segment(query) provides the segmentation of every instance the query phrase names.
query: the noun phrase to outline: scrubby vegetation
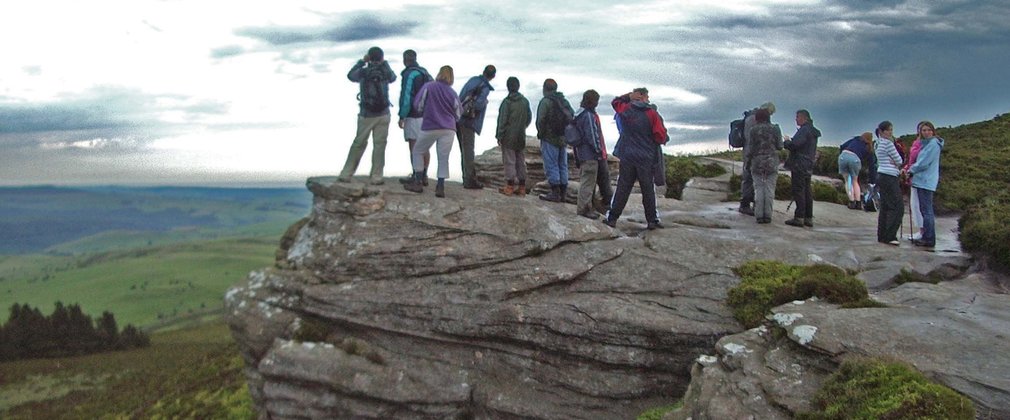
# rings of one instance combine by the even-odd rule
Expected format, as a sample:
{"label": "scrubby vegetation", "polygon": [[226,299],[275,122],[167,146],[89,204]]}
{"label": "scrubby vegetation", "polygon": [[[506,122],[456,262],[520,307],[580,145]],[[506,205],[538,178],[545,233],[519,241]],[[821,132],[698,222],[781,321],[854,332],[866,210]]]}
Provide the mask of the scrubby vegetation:
{"label": "scrubby vegetation", "polygon": [[636,420],[661,420],[664,416],[666,414],[675,410],[679,409],[683,406],[683,402],[678,402],[673,404],[665,406],[658,407],[647,410],[643,413],[639,414]]}
{"label": "scrubby vegetation", "polygon": [[911,366],[898,362],[890,362],[873,359],[853,359],[845,362],[824,384],[815,397],[815,411],[798,415],[797,418],[810,420],[819,419],[959,419],[975,419],[975,410],[971,400],[944,386],[931,382]]}
{"label": "scrubby vegetation", "polygon": [[46,317],[41,311],[28,305],[15,304],[11,307],[9,319],[0,328],[0,360],[15,360],[31,358],[54,357],[89,354],[98,352],[143,347],[150,345],[148,335],[129,324],[120,332],[114,314],[107,311],[103,312],[96,325],[91,316],[84,314],[80,306],[76,304],[65,306],[57,300],[53,313]]}
{"label": "scrubby vegetation", "polygon": [[940,282],[941,280],[940,276],[934,274],[929,276],[920,274],[920,273],[902,268],[899,274],[894,279],[895,284],[901,284],[913,282],[936,284]]}
{"label": "scrubby vegetation", "polygon": [[242,372],[243,362],[226,326],[221,321],[188,329],[152,334],[150,346],[146,348],[66,358],[28,360],[0,363],[0,419],[21,419],[78,418],[84,419],[123,418],[249,419],[256,418]]}
{"label": "scrubby vegetation", "polygon": [[683,190],[686,183],[693,177],[715,177],[725,174],[725,169],[721,166],[714,163],[703,165],[699,164],[695,158],[687,156],[672,156],[666,155],[666,182],[667,184],[666,197],[671,198],[681,199]]}
{"label": "scrubby vegetation", "polygon": [[734,317],[747,328],[752,328],[761,324],[771,308],[796,300],[804,300],[814,296],[845,307],[876,307],[882,305],[869,299],[865,284],[840,268],[828,265],[796,266],[776,261],[762,260],[756,260],[745,263],[734,271],[742,279],[740,284],[729,290],[727,303],[733,309]]}

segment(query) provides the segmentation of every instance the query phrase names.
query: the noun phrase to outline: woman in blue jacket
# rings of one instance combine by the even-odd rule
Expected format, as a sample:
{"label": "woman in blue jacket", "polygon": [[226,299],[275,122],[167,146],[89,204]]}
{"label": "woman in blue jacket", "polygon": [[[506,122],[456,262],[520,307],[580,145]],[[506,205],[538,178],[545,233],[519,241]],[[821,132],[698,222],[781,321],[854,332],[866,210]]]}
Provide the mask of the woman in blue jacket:
{"label": "woman in blue jacket", "polygon": [[918,126],[918,133],[921,139],[921,147],[915,163],[907,170],[912,177],[912,184],[917,190],[919,209],[922,214],[922,237],[918,240],[912,240],[915,246],[931,247],[935,246],[935,220],[933,204],[933,197],[939,181],[940,157],[944,144],[944,140],[936,136],[934,125],[928,121],[921,121]]}

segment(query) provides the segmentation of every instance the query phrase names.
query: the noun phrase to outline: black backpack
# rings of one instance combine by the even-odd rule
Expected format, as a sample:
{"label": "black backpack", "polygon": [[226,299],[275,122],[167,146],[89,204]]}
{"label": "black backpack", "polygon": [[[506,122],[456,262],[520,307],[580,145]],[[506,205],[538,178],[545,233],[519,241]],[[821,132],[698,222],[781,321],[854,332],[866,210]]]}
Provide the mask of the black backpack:
{"label": "black backpack", "polygon": [[467,119],[475,119],[479,114],[477,107],[477,99],[483,85],[479,85],[468,93],[461,101],[461,117]]}
{"label": "black backpack", "polygon": [[730,131],[728,136],[729,146],[732,148],[740,148],[745,145],[746,139],[744,134],[745,124],[745,119],[752,113],[748,111],[743,113],[743,118],[734,120],[730,123]]}
{"label": "black backpack", "polygon": [[574,121],[574,116],[568,106],[567,107],[561,98],[552,95],[547,98],[554,104],[554,107],[548,111],[546,118],[546,126],[552,135],[564,135],[566,127]]}
{"label": "black backpack", "polygon": [[367,66],[364,70],[364,76],[360,84],[360,91],[358,95],[358,99],[365,110],[371,112],[381,112],[390,106],[386,89],[386,76],[385,67],[381,65],[372,63]]}

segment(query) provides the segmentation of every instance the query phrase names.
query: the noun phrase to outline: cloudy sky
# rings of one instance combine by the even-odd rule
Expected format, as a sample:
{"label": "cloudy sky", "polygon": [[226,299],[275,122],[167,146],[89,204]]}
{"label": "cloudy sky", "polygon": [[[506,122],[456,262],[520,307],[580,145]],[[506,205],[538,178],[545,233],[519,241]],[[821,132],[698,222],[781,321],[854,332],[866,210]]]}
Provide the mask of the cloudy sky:
{"label": "cloudy sky", "polygon": [[[298,185],[308,176],[336,174],[343,162],[355,130],[357,85],[346,80],[347,70],[373,45],[382,46],[395,72],[402,70],[401,52],[409,47],[418,51],[420,64],[433,71],[446,64],[454,66],[459,86],[489,63],[499,68],[484,135],[477,138],[478,151],[493,147],[496,112],[508,75],[520,78],[523,92],[535,105],[543,79],[553,77],[575,105],[584,90],[594,88],[606,99],[643,85],[649,88],[671,132],[668,154],[723,149],[729,122],[743,110],[771,100],[780,110],[773,118],[789,135],[794,131],[793,110],[809,108],[826,144],[836,144],[889,118],[901,134],[912,132],[917,121],[927,118],[942,126],[985,120],[1010,110],[1010,9],[1003,0],[954,1],[782,0],[697,0],[620,3],[583,0],[574,9],[569,2],[471,1],[297,1],[271,2],[178,0],[70,1],[4,1],[0,8],[0,185],[83,184]],[[387,150],[387,175],[407,174],[408,152],[394,121]],[[611,124],[606,130],[611,145],[617,136]],[[608,122],[612,111],[602,105],[601,112]],[[358,173],[367,172],[367,154]],[[450,171],[458,178],[458,163]],[[398,95],[399,81],[390,92]]]}

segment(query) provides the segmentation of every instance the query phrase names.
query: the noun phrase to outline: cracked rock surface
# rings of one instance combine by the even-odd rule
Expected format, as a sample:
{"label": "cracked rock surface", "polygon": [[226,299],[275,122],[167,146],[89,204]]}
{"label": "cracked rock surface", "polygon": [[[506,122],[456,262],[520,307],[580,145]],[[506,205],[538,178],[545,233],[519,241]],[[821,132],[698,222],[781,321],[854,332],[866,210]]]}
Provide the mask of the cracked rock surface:
{"label": "cracked rock surface", "polygon": [[[575,215],[574,206],[499,195],[492,190],[466,190],[449,182],[445,198],[407,192],[390,179],[382,186],[335,182],[334,178],[310,178],[307,185],[315,197],[311,214],[287,231],[275,266],[251,273],[247,281],[230,290],[225,299],[232,332],[243,353],[252,397],[261,418],[581,418],[590,419],[633,418],[646,409],[669,404],[683,397],[693,376],[698,388],[714,390],[721,400],[708,400],[690,384],[701,418],[722,418],[713,401],[743,401],[741,395],[766,399],[769,407],[751,406],[754,418],[773,418],[807,406],[802,389],[817,383],[836,363],[822,329],[803,345],[788,337],[742,330],[724,303],[728,289],[740,282],[731,269],[753,258],[771,258],[799,264],[821,261],[872,274],[875,290],[890,291],[898,270],[963,272],[970,260],[959,253],[930,253],[875,244],[870,237],[853,240],[873,229],[851,212],[815,208],[818,227],[813,230],[776,225],[755,225],[753,219],[727,209],[733,204],[700,204],[661,199],[659,208],[667,230],[646,231],[638,196],[633,196],[617,229]],[[765,372],[746,383],[748,365]],[[718,376],[718,382],[701,383],[700,376]]]}

